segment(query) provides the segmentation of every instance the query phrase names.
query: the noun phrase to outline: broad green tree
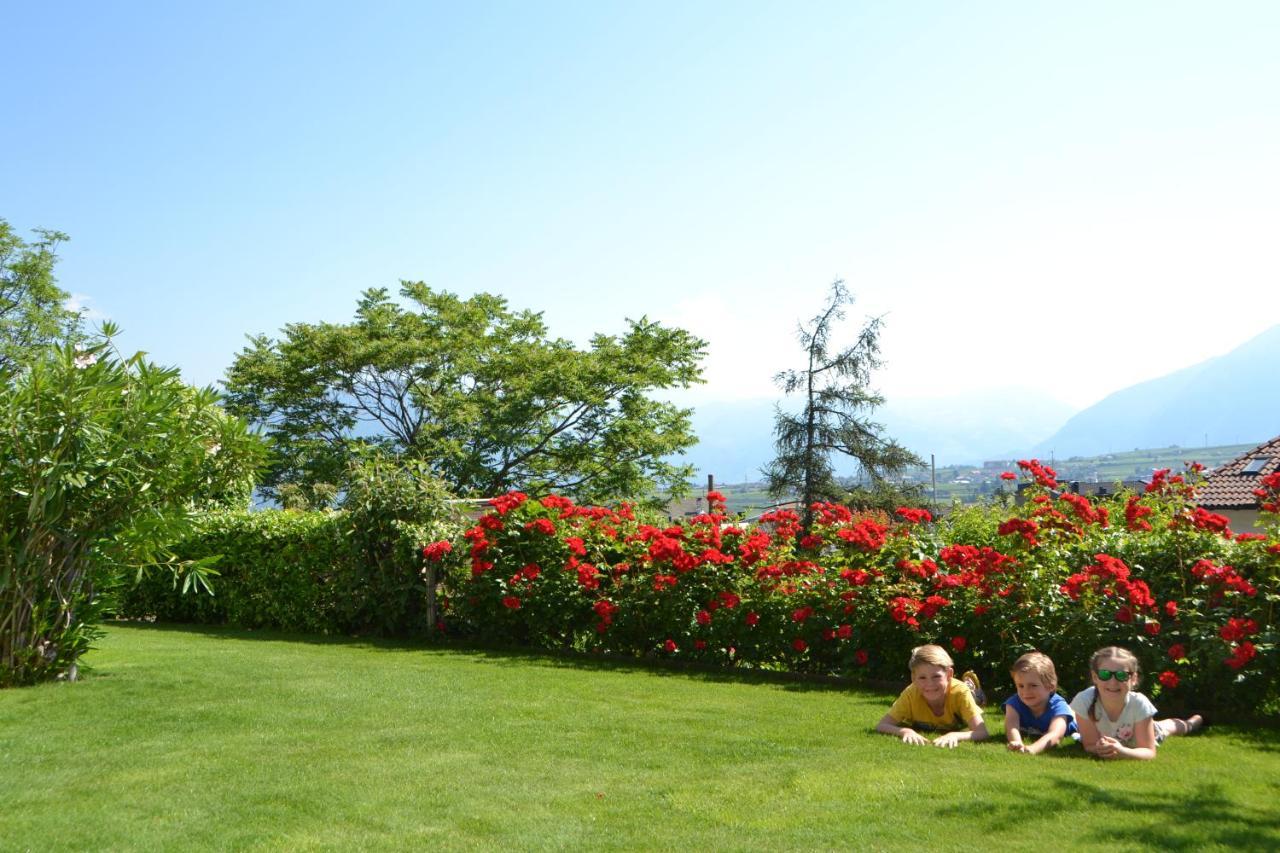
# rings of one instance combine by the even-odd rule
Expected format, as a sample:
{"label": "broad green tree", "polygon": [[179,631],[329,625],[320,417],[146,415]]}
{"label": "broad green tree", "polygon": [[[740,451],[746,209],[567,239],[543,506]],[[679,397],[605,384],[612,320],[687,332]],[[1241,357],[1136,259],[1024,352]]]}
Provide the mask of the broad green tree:
{"label": "broad green tree", "polygon": [[213,571],[207,564],[174,562],[166,549],[190,529],[195,512],[213,506],[248,506],[256,470],[266,452],[262,440],[220,407],[214,389],[196,389],[182,383],[176,370],[156,367],[140,355],[122,359],[107,340],[41,347],[18,366],[0,369],[0,687],[58,677],[74,678],[80,657],[99,633],[96,624],[109,603],[109,592],[147,567],[166,565],[185,586],[206,585]]}
{"label": "broad green tree", "polygon": [[885,398],[871,388],[872,372],[882,366],[879,354],[880,317],[868,320],[852,345],[832,353],[831,337],[853,299],[842,281],[836,280],[823,310],[796,333],[807,359],[804,368],[779,372],[774,379],[785,394],[800,394],[802,406],[795,415],[778,408],[775,414],[776,459],[764,470],[771,495],[778,497],[798,495],[803,503],[803,524],[807,530],[812,520],[811,505],[816,501],[841,501],[849,496],[835,475],[832,458],[835,453],[854,458],[860,467],[860,477],[872,485],[868,493],[891,491],[890,477],[923,462],[914,454],[883,434],[884,426],[870,419]]}
{"label": "broad green tree", "polygon": [[40,345],[65,338],[78,327],[79,315],[63,307],[68,295],[58,287],[54,274],[57,246],[68,238],[58,231],[36,230],[37,239],[31,242],[24,241],[4,219],[0,219],[0,369],[6,369],[37,350]]}
{"label": "broad green tree", "polygon": [[502,297],[483,293],[465,299],[418,283],[402,282],[403,305],[382,288],[365,291],[350,324],[289,324],[278,341],[259,335],[236,358],[225,379],[229,409],[265,427],[276,448],[275,461],[263,483],[265,492],[276,496],[303,489],[318,504],[342,486],[347,464],[363,444],[421,461],[460,495],[491,496],[516,488],[537,492],[558,492],[586,501],[649,496],[656,490],[682,491],[689,470],[668,461],[695,443],[687,410],[653,398],[654,393],[698,383],[705,343],[688,333],[641,318],[621,336],[595,335],[586,350],[549,336],[540,313],[510,310]]}

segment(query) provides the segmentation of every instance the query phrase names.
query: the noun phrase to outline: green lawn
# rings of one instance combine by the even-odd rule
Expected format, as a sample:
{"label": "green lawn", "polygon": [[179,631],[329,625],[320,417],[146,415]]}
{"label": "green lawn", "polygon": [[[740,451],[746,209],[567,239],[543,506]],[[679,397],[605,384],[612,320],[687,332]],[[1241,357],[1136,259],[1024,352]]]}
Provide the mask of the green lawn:
{"label": "green lawn", "polygon": [[1001,741],[946,750],[907,747],[870,730],[889,705],[890,695],[825,685],[693,673],[529,655],[313,639],[229,630],[111,626],[83,682],[0,692],[0,849],[492,849],[496,848],[763,849],[1048,849],[1104,844],[1114,849],[1280,848],[1280,732],[1214,725],[1202,736],[1171,741],[1155,763],[1102,763],[1086,758],[1076,746],[1039,758],[1008,754]]}

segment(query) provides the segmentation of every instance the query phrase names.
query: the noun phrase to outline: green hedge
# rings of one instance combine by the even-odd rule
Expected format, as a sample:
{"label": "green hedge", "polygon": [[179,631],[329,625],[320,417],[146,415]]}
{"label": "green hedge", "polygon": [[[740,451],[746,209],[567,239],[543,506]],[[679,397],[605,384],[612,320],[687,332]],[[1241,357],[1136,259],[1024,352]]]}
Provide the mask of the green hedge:
{"label": "green hedge", "polygon": [[369,560],[370,547],[350,512],[307,512],[269,510],[252,512],[214,512],[201,517],[195,531],[173,547],[178,558],[194,560],[221,554],[213,584],[214,594],[184,592],[168,575],[153,573],[121,592],[116,615],[125,618],[152,618],[162,621],[219,624],[223,623],[311,633],[343,634],[412,635],[425,629],[425,584],[421,576],[415,529],[405,531],[380,544],[387,559]]}

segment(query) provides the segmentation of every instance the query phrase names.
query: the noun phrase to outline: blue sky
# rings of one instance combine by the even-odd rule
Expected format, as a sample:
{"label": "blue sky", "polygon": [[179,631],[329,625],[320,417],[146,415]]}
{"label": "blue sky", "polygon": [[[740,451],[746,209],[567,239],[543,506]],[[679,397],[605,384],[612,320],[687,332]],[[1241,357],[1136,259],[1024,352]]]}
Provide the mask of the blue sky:
{"label": "blue sky", "polygon": [[711,342],[703,400],[771,396],[771,374],[798,361],[794,325],[817,312],[832,278],[843,277],[859,299],[850,316],[886,315],[880,388],[893,397],[936,397],[1010,386],[1038,388],[1080,407],[1131,384],[1224,352],[1280,321],[1280,165],[1280,3],[1253,3],[467,3],[69,3],[13,5],[5,11],[5,107],[0,113],[0,215],[21,231],[40,226],[68,231],[59,280],[94,315],[123,325],[125,348],[146,350],[196,384],[215,383],[249,334],[274,333],[289,321],[349,320],[361,290],[409,279],[459,293],[500,292],[516,307],[543,311],[553,332],[582,341],[644,315],[688,328]]}

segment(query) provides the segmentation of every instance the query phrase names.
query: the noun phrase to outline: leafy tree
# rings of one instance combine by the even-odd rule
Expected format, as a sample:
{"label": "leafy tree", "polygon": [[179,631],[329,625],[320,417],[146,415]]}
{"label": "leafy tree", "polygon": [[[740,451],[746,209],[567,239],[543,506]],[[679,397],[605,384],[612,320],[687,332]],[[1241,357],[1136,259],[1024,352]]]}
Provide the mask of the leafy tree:
{"label": "leafy tree", "polygon": [[[95,625],[109,601],[105,594],[141,567],[165,564],[188,587],[208,584],[209,562],[172,562],[166,548],[189,530],[194,511],[208,506],[248,505],[256,469],[265,453],[261,439],[249,433],[244,422],[223,412],[212,389],[198,390],[182,383],[176,370],[156,367],[137,355],[123,359],[104,341],[77,348],[70,344],[39,349],[19,366],[0,369],[0,687],[62,676],[74,678],[78,660],[99,632]],[[116,332],[108,323],[103,334]]]}
{"label": "leafy tree", "polygon": [[855,458],[871,486],[868,495],[885,491],[890,476],[923,462],[914,454],[881,434],[884,426],[869,419],[885,399],[870,388],[871,372],[881,366],[878,340],[882,318],[870,318],[852,345],[834,354],[829,351],[834,325],[844,318],[844,307],[854,301],[842,281],[834,281],[826,307],[806,326],[798,327],[798,339],[808,359],[804,369],[781,371],[774,379],[786,394],[800,392],[804,403],[798,414],[790,414],[778,407],[775,414],[776,458],[764,471],[771,496],[778,497],[799,493],[803,506],[803,524],[807,530],[812,519],[811,505],[816,501],[840,501],[847,493],[835,477],[831,454],[838,453]]}
{"label": "leafy tree", "polygon": [[0,369],[6,369],[36,350],[39,345],[64,338],[78,327],[79,315],[63,307],[68,295],[57,286],[53,271],[57,260],[56,247],[68,237],[57,231],[37,230],[38,240],[28,243],[18,236],[4,219],[0,219]]}
{"label": "leafy tree", "polygon": [[347,464],[364,445],[425,462],[457,494],[491,496],[516,488],[540,492],[554,491],[589,501],[648,495],[657,487],[682,491],[689,470],[665,461],[693,444],[688,411],[650,398],[649,393],[699,382],[704,342],[682,330],[665,328],[642,317],[620,337],[596,335],[584,351],[561,339],[550,339],[540,313],[510,311],[503,297],[482,293],[466,299],[416,283],[401,283],[409,309],[392,300],[384,288],[365,291],[351,324],[288,324],[279,342],[259,335],[236,358],[225,379],[229,409],[265,426],[278,451],[264,482],[264,491],[273,496],[304,490],[315,503],[325,503],[335,485],[345,488]]}

